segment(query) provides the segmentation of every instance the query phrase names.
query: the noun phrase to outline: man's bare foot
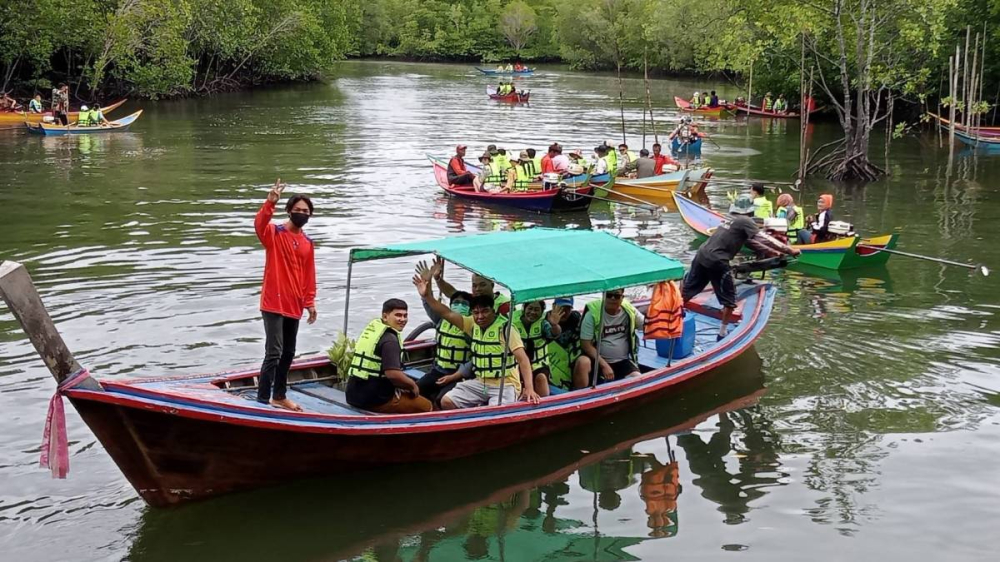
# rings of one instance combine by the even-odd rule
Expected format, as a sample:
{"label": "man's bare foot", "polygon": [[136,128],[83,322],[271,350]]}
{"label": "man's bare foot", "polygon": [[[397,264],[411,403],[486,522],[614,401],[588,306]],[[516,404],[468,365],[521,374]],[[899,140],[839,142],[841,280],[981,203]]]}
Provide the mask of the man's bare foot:
{"label": "man's bare foot", "polygon": [[291,411],[302,412],[303,410],[299,405],[287,398],[279,400],[271,399],[270,401],[270,405],[281,408],[291,410]]}

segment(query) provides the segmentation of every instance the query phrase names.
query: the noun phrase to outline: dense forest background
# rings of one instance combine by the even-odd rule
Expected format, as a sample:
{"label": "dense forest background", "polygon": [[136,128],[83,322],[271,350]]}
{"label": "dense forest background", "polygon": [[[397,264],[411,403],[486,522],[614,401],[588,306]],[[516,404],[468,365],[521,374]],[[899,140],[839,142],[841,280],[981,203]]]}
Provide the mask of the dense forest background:
{"label": "dense forest background", "polygon": [[[834,94],[854,86],[839,79],[838,64],[847,61],[852,80],[859,80],[866,66],[874,89],[883,88],[914,104],[937,97],[956,44],[964,41],[966,25],[987,33],[983,87],[991,103],[999,92],[1000,52],[991,32],[1000,20],[1000,0],[776,0],[762,4],[735,0],[42,0],[6,0],[0,4],[0,90],[47,92],[53,83],[66,81],[77,98],[86,99],[113,92],[148,97],[200,94],[275,81],[321,78],[334,61],[352,57],[390,57],[412,60],[484,62],[519,60],[527,62],[562,62],[579,69],[615,69],[641,71],[646,59],[652,74],[714,73],[744,83],[753,67],[755,89],[798,93],[803,51],[809,67],[818,66],[817,91],[825,84]],[[877,47],[872,54],[863,46],[870,38]]]}

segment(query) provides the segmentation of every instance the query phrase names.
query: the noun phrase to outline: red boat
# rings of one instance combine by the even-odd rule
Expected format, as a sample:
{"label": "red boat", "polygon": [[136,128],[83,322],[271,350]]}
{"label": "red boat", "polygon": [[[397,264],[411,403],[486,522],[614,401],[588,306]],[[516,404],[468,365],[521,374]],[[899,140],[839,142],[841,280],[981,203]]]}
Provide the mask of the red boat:
{"label": "red boat", "polygon": [[[428,155],[428,159],[432,162],[436,181],[442,189],[450,195],[464,199],[513,207],[529,211],[545,213],[587,210],[593,198],[594,190],[591,180],[596,179],[586,175],[574,176],[562,179],[559,187],[548,187],[541,182],[534,182],[525,187],[523,191],[504,193],[496,193],[485,191],[476,191],[472,185],[450,185],[447,172],[448,159]],[[467,169],[477,174],[480,168],[470,163],[466,163]]]}
{"label": "red boat", "polygon": [[[142,498],[152,506],[168,506],[230,492],[286,482],[292,479],[423,462],[440,462],[512,446],[589,423],[610,414],[635,407],[674,392],[678,385],[728,362],[750,349],[765,327],[773,305],[775,289],[764,283],[739,287],[739,321],[722,341],[715,341],[718,309],[707,302],[687,309],[694,321],[695,342],[689,356],[671,361],[658,355],[652,342],[644,342],[637,351],[642,375],[578,390],[554,393],[535,405],[520,401],[485,407],[404,415],[377,414],[349,406],[343,389],[344,378],[326,356],[296,361],[289,374],[289,396],[307,411],[291,412],[255,402],[258,369],[212,374],[98,380],[78,364],[56,330],[24,266],[8,260],[0,265],[0,294],[57,381],[59,394],[67,397]],[[355,263],[379,259],[434,254],[509,288],[512,303],[574,295],[593,294],[682,277],[681,263],[601,231],[536,229],[448,237],[440,240],[351,250],[347,286]],[[406,371],[411,377],[421,376],[433,360],[433,339],[405,343]],[[62,411],[57,397],[52,407]]]}
{"label": "red boat", "polygon": [[521,92],[514,92],[504,95],[495,94],[497,88],[487,86],[487,94],[489,99],[498,101],[516,103],[529,103],[530,92],[523,91]]}
{"label": "red boat", "polygon": [[691,102],[675,95],[675,103],[681,111],[697,114],[712,116],[719,116],[724,111],[732,111],[735,106],[730,104],[720,105],[716,107],[703,106],[696,108],[692,106]]}

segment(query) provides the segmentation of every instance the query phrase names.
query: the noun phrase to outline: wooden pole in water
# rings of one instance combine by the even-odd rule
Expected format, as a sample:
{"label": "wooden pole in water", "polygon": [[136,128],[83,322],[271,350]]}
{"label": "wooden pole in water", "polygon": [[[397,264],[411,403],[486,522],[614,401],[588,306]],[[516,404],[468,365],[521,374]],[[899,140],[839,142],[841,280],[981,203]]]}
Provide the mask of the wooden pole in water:
{"label": "wooden pole in water", "polygon": [[748,84],[748,91],[746,101],[748,108],[752,103],[752,88],[753,70],[754,62],[752,59],[750,68]]}
{"label": "wooden pole in water", "polygon": [[[986,49],[987,38],[986,33],[986,22],[984,22],[982,49],[982,55],[980,59],[979,80],[979,90],[977,98],[977,105],[982,101],[983,91],[983,86],[984,68]],[[978,139],[979,131],[979,127],[981,126],[982,116],[981,114],[977,113],[976,118],[976,134]]]}
{"label": "wooden pole in water", "polygon": [[617,58],[617,75],[619,87],[619,93],[620,109],[622,133],[622,142],[623,144],[627,143],[626,138],[626,131],[624,115],[624,100],[623,83],[621,75],[621,59],[620,54]]}
{"label": "wooden pole in water", "polygon": [[968,99],[967,96],[969,71],[968,66],[968,58],[971,34],[971,25],[967,27],[967,34],[965,43],[964,60],[962,67],[962,90],[961,94],[963,103],[967,103],[963,107],[962,122],[966,122],[969,111],[969,108],[967,104]]}
{"label": "wooden pole in water", "polygon": [[806,100],[804,64],[805,64],[805,36],[803,32],[801,36],[800,78],[800,158],[797,178],[801,180],[804,176],[805,158],[805,150],[806,124],[808,113],[808,108]]}
{"label": "wooden pole in water", "polygon": [[[2,261],[0,265],[0,298],[5,302],[54,378],[60,384],[82,369],[76,360],[61,337],[39,296],[27,270],[22,264],[12,261]],[[88,376],[79,382],[75,387],[97,391],[104,390],[96,380]]]}
{"label": "wooden pole in water", "polygon": [[650,84],[648,74],[648,59],[646,53],[646,49],[644,49],[644,76],[646,95],[646,104],[654,137],[654,143],[659,144],[658,135],[656,128],[651,101]]}
{"label": "wooden pole in water", "polygon": [[[966,131],[970,133],[973,123],[973,113],[976,102],[975,98],[977,87],[978,58],[979,50],[979,34],[977,33],[973,55],[973,60],[972,65],[968,72],[970,79],[970,86],[966,103],[965,119]],[[978,135],[973,132],[976,143],[978,146]]]}
{"label": "wooden pole in water", "polygon": [[955,55],[949,58],[949,98],[951,101],[949,109],[949,144],[953,145],[954,141],[956,110],[957,98],[956,100],[957,78],[958,69],[956,67],[959,57],[959,46],[956,46],[956,51]]}

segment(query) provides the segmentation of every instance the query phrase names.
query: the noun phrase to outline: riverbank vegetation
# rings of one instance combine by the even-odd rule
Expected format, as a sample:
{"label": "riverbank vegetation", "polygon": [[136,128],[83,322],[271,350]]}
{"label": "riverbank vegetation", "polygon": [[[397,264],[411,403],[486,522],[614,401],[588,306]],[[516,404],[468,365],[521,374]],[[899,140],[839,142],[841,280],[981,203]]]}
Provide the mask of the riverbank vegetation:
{"label": "riverbank vegetation", "polygon": [[[928,103],[945,97],[948,57],[965,37],[967,24],[991,35],[1000,23],[1000,0],[777,0],[763,4],[732,0],[268,0],[8,0],[0,5],[0,90],[43,91],[58,82],[68,82],[78,100],[116,93],[147,97],[200,94],[275,81],[311,79],[322,76],[334,61],[350,57],[392,57],[410,60],[483,62],[562,62],[579,69],[621,69],[659,73],[711,74],[745,88],[752,77],[754,97],[769,89],[796,100],[807,83],[821,103],[832,108],[844,129],[845,140],[815,153],[811,168],[839,179],[870,179],[881,172],[865,159],[873,126],[892,123],[892,114],[917,115]],[[986,40],[981,85],[987,105],[1000,99],[1000,45]]]}

